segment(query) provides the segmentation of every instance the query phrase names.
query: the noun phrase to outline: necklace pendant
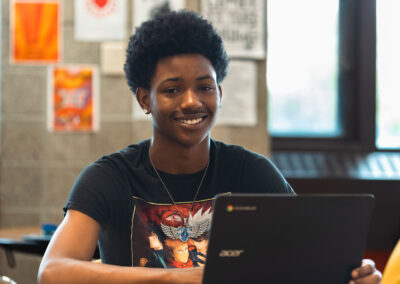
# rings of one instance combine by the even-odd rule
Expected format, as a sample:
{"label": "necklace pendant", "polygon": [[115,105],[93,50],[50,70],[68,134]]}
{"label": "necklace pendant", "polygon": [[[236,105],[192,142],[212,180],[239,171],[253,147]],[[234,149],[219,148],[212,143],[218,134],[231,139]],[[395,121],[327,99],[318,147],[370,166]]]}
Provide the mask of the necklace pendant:
{"label": "necklace pendant", "polygon": [[187,226],[178,228],[177,232],[180,240],[183,242],[187,242],[192,233],[192,228],[190,227],[185,227]]}

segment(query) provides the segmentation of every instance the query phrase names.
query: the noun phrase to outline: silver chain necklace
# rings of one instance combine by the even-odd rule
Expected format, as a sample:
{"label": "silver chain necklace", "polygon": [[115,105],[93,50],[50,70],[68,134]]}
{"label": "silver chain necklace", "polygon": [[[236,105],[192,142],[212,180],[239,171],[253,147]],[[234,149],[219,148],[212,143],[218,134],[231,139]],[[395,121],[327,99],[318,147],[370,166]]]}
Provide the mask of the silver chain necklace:
{"label": "silver chain necklace", "polygon": [[[150,157],[150,153],[149,155],[149,159],[152,167],[162,185],[165,190],[169,196],[174,206],[176,207],[176,203],[173,198],[166,185],[156,169]],[[194,204],[196,200],[201,187],[207,173],[207,172],[209,165],[209,160],[208,162],[203,175],[200,182],[193,200],[190,207],[189,212],[190,213],[193,208]]]}

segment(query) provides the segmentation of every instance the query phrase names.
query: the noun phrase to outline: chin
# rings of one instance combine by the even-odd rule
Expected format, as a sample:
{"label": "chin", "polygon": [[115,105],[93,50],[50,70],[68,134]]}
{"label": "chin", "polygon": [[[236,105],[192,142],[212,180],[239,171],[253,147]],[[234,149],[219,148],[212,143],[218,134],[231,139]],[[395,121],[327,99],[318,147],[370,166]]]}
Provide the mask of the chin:
{"label": "chin", "polygon": [[179,139],[176,139],[175,141],[182,146],[186,148],[188,148],[200,145],[201,144],[210,139],[210,134],[208,131],[208,133],[200,137],[187,137]]}

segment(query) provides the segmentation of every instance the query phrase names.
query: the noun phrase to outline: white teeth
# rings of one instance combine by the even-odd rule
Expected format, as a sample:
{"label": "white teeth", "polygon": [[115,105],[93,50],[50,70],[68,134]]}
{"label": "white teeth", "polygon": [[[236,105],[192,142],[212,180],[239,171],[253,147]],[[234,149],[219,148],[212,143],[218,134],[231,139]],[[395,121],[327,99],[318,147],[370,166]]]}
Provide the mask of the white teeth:
{"label": "white teeth", "polygon": [[189,124],[191,125],[199,123],[204,119],[202,118],[196,118],[198,119],[184,120],[183,119],[177,120],[180,122],[185,124]]}

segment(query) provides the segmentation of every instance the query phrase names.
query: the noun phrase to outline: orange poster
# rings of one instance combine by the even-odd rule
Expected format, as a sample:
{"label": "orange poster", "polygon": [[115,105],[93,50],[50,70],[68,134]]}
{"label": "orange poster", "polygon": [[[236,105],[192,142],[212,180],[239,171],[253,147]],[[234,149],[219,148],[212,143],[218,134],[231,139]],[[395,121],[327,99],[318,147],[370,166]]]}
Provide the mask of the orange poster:
{"label": "orange poster", "polygon": [[56,0],[44,0],[40,1],[28,0],[12,0],[10,3],[11,7],[10,40],[10,63],[17,63],[29,64],[40,63],[56,63],[60,61],[61,43],[60,20],[60,2]]}
{"label": "orange poster", "polygon": [[98,127],[97,112],[98,114],[98,81],[97,68],[90,66],[75,66],[68,65],[64,66],[54,66],[50,67],[48,72],[49,76],[48,109],[48,127],[50,131],[60,132],[83,131],[96,131]]}

